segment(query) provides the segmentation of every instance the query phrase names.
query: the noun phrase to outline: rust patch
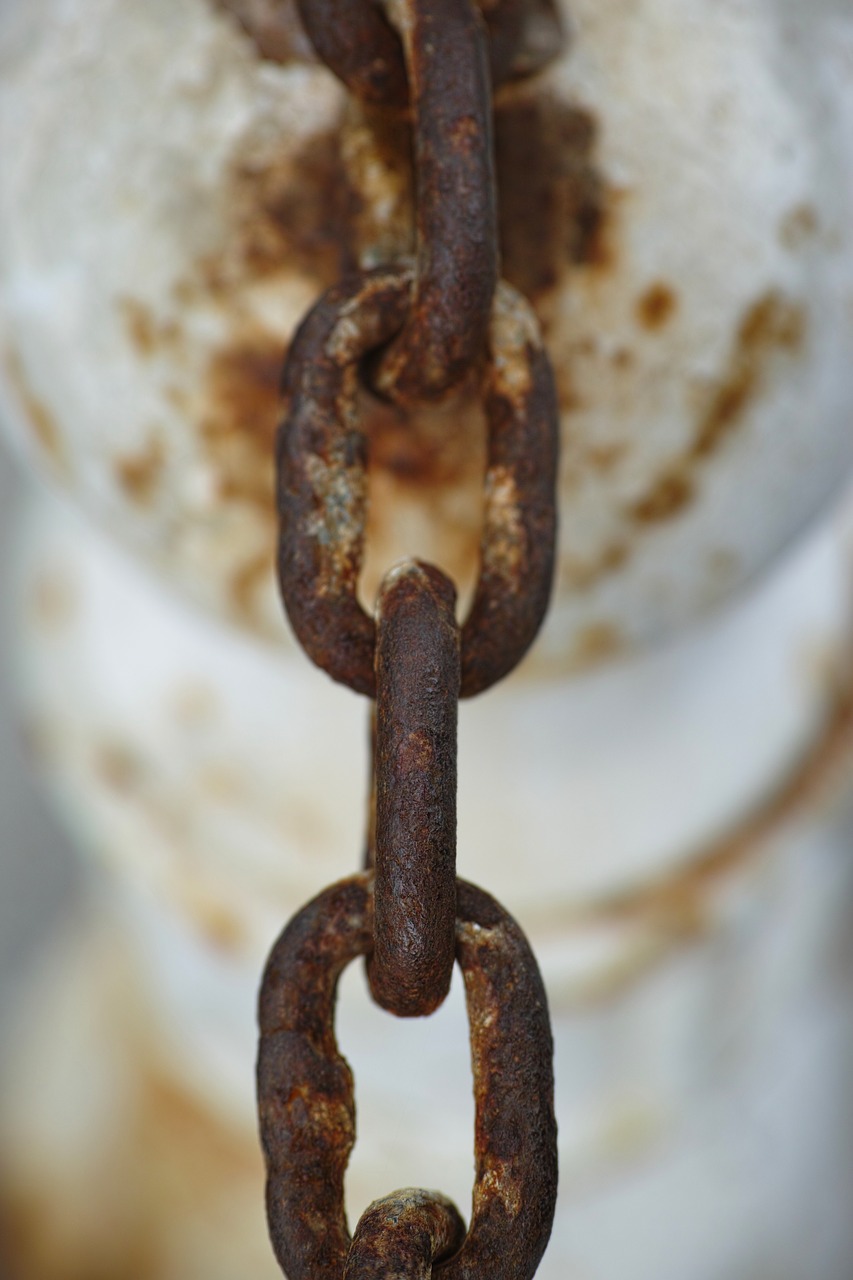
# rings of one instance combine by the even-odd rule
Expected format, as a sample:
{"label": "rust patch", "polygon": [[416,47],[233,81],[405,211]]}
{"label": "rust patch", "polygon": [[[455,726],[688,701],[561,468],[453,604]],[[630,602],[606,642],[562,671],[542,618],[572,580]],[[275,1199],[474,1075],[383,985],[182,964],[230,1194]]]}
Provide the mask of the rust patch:
{"label": "rust patch", "polygon": [[300,20],[295,0],[211,0],[213,8],[218,11],[232,14],[246,33],[252,38],[260,56],[284,66],[296,63],[316,63],[317,58]]}
{"label": "rust patch", "polygon": [[479,403],[470,396],[454,407],[452,417],[443,409],[428,408],[408,413],[365,394],[360,405],[365,433],[369,442],[369,469],[387,473],[399,486],[410,486],[418,490],[456,485],[466,478],[481,484],[485,463],[485,440]]}
{"label": "rust patch", "polygon": [[95,772],[106,786],[117,793],[126,795],[138,788],[144,772],[144,765],[133,749],[117,741],[105,741],[96,747],[93,761]]}
{"label": "rust patch", "polygon": [[114,462],[115,474],[119,484],[125,494],[137,505],[144,506],[152,501],[162,476],[165,465],[165,450],[162,439],[157,435],[152,435],[144,446],[138,453],[117,457]]}
{"label": "rust patch", "polygon": [[38,575],[34,583],[30,599],[30,609],[35,624],[40,630],[52,631],[60,628],[68,623],[74,616],[78,602],[75,591],[68,577],[58,570],[48,570]]}
{"label": "rust patch", "polygon": [[118,297],[116,304],[130,342],[137,354],[143,357],[150,357],[160,349],[174,347],[182,338],[182,331],[178,322],[173,318],[166,319],[158,316],[142,301],[129,296]]}
{"label": "rust patch", "polygon": [[518,97],[497,106],[495,113],[495,153],[499,200],[499,228],[504,277],[534,302],[558,287],[565,273],[572,268],[609,267],[612,256],[607,230],[608,212],[606,184],[596,161],[598,124],[590,113],[542,92]]}
{"label": "rust patch", "polygon": [[755,302],[744,315],[738,330],[727,369],[721,382],[713,391],[708,405],[699,422],[697,434],[691,452],[692,458],[701,459],[710,456],[742,418],[764,386],[768,363],[776,353],[793,355],[801,350],[805,337],[807,320],[804,307],[772,289]]}
{"label": "rust patch", "polygon": [[616,469],[628,453],[628,445],[624,442],[615,442],[611,444],[605,444],[589,447],[585,453],[585,460],[592,468],[605,474],[609,474]]}
{"label": "rust patch", "polygon": [[68,464],[61,432],[53,414],[30,387],[20,354],[13,347],[7,347],[4,362],[9,382],[20,404],[29,427],[41,452],[45,455],[57,471],[67,474]]}
{"label": "rust patch", "polygon": [[584,591],[606,576],[617,571],[626,564],[630,556],[630,547],[628,543],[620,540],[605,546],[599,555],[593,559],[584,561],[565,554],[560,560],[559,575],[561,586],[571,592]]}
{"label": "rust patch", "polygon": [[202,891],[198,885],[184,882],[179,888],[179,895],[183,909],[205,943],[213,950],[225,955],[237,955],[246,945],[248,938],[246,926],[230,905]]}
{"label": "rust patch", "polygon": [[590,623],[580,630],[574,643],[571,666],[575,669],[583,669],[613,658],[623,651],[625,644],[622,634],[614,624],[606,622]]}
{"label": "rust patch", "polygon": [[779,239],[782,246],[791,252],[795,252],[801,249],[818,234],[820,227],[820,222],[817,210],[809,204],[799,204],[791,209],[783,218],[779,227]]}
{"label": "rust patch", "polygon": [[637,300],[636,313],[638,322],[645,330],[654,331],[662,329],[672,318],[678,306],[678,298],[673,289],[663,282],[656,282],[648,287]]}
{"label": "rust patch", "polygon": [[206,729],[215,722],[219,711],[216,688],[201,681],[191,681],[176,687],[169,699],[168,712],[170,718],[183,730],[192,731]]}
{"label": "rust patch", "polygon": [[684,453],[674,458],[643,494],[627,508],[626,514],[639,524],[652,524],[674,518],[695,499],[697,487],[697,475],[702,463],[712,456],[736,427],[764,389],[772,362],[779,356],[793,357],[801,350],[805,339],[807,319],[804,307],[774,289],[756,301],[745,313],[738,328],[726,369],[721,380],[711,389],[700,417],[694,440]]}
{"label": "rust patch", "polygon": [[258,592],[273,576],[275,564],[273,537],[268,550],[257,554],[244,562],[232,577],[229,583],[229,596],[233,615],[252,625],[258,622]]}
{"label": "rust patch", "polygon": [[368,444],[368,507],[365,540],[365,564],[362,580],[365,599],[372,602],[385,569],[404,554],[416,554],[442,566],[462,590],[473,584],[477,571],[483,512],[483,478],[486,468],[486,430],[480,399],[468,396],[451,409],[427,407],[407,415],[390,405],[364,395],[361,406],[362,420]]}
{"label": "rust patch", "polygon": [[274,511],[274,444],[281,407],[279,386],[285,350],[282,342],[269,334],[259,333],[237,340],[234,345],[215,351],[207,372],[207,412],[201,423],[201,434],[209,460],[215,471],[220,497],[253,506],[273,523]]}
{"label": "rust patch", "polygon": [[630,509],[630,514],[637,522],[645,524],[663,521],[673,518],[688,506],[695,496],[695,483],[686,468],[673,468],[663,474],[645,494]]}
{"label": "rust patch", "polygon": [[356,266],[353,226],[358,210],[358,201],[349,179],[342,151],[342,118],[332,130],[313,135],[297,153],[277,161],[272,154],[256,160],[235,163],[225,184],[225,200],[233,230],[225,253],[200,264],[207,288],[215,293],[282,271],[300,271],[315,281],[318,293]]}

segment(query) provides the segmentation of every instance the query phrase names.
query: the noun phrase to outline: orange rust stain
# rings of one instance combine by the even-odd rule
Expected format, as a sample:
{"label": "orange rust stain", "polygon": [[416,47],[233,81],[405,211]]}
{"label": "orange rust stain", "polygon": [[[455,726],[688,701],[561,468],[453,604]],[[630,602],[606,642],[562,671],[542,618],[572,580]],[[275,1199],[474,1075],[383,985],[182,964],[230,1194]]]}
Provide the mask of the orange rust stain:
{"label": "orange rust stain", "polygon": [[40,573],[34,582],[30,600],[32,616],[37,627],[43,630],[55,630],[66,624],[73,618],[77,603],[77,597],[69,579],[58,570]]}
{"label": "orange rust stain", "polygon": [[172,693],[169,699],[169,716],[183,729],[193,731],[207,728],[216,721],[218,710],[217,692],[213,686],[201,681],[192,681],[178,686]]}
{"label": "orange rust stain", "polygon": [[8,1152],[0,1170],[0,1222],[3,1274],[9,1280],[161,1280],[164,1275],[194,1273],[221,1243],[198,1244],[204,1230],[222,1218],[224,1204],[237,1232],[256,1231],[263,1260],[263,1211],[247,1220],[243,1205],[262,1202],[264,1173],[260,1147],[235,1124],[230,1124],[161,1067],[151,1049],[149,1030],[139,1019],[134,1025],[115,1028],[120,1050],[137,1068],[123,1097],[125,1130],[120,1143],[108,1141],[93,1149],[97,1158],[83,1163],[74,1193],[80,1212],[57,1212],[57,1200],[68,1192],[61,1171],[37,1181],[30,1170],[39,1171],[39,1162],[23,1162],[23,1177]]}
{"label": "orange rust stain", "polygon": [[226,955],[233,955],[241,950],[247,943],[247,930],[243,922],[229,905],[206,894],[197,886],[182,885],[178,888],[182,907],[205,942],[214,950]]}
{"label": "orange rust stain", "polygon": [[648,490],[627,508],[626,514],[637,523],[649,524],[670,519],[682,512],[694,499],[697,491],[697,474],[702,464],[711,457],[736,427],[764,389],[772,363],[778,356],[795,357],[802,349],[806,332],[806,315],[803,306],[772,289],[749,307],[739,324],[727,366],[721,379],[713,389],[701,413],[693,442],[682,455],[673,459],[662,474],[653,481]]}
{"label": "orange rust stain", "polygon": [[[202,1196],[206,1187],[220,1195],[229,1175],[241,1179],[262,1177],[262,1159],[258,1144],[240,1130],[233,1130],[205,1108],[201,1099],[182,1089],[178,1081],[164,1074],[153,1065],[149,1065],[141,1081],[138,1115],[139,1132],[134,1140],[142,1150],[151,1150],[154,1157],[149,1171],[153,1180],[164,1172],[157,1167],[159,1161],[178,1162],[185,1167],[186,1186],[192,1187]],[[164,1221],[173,1221],[173,1213],[166,1207]],[[197,1172],[198,1180],[188,1175],[191,1168]],[[169,1195],[169,1186],[163,1185],[161,1194]]]}
{"label": "orange rust stain", "polygon": [[130,342],[137,354],[143,357],[151,357],[157,350],[172,348],[182,341],[182,329],[175,318],[163,318],[158,316],[142,301],[129,296],[123,296],[118,299],[116,304]]}
{"label": "orange rust stain", "polygon": [[561,588],[574,592],[587,590],[599,581],[624,567],[630,557],[630,547],[628,543],[620,540],[607,545],[595,559],[583,561],[565,554],[559,560],[559,581]]}
{"label": "orange rust stain", "polygon": [[668,520],[678,514],[688,506],[695,495],[695,484],[689,473],[683,469],[674,468],[661,475],[652,487],[636,502],[630,508],[630,514],[637,522],[645,524]]}
{"label": "orange rust stain", "polygon": [[574,644],[572,654],[572,666],[577,669],[584,669],[617,656],[624,648],[624,639],[619,629],[613,624],[604,621],[589,624],[580,630]]}
{"label": "orange rust stain", "polygon": [[628,445],[624,442],[617,442],[609,444],[604,444],[588,447],[585,453],[585,459],[589,466],[602,473],[608,474],[615,470],[628,454]]}
{"label": "orange rust stain", "polygon": [[656,282],[648,287],[637,300],[636,309],[637,320],[644,329],[654,331],[662,329],[673,318],[678,306],[678,297],[670,286],[662,282]]}
{"label": "orange rust stain", "polygon": [[245,561],[233,575],[228,585],[230,605],[233,613],[238,619],[252,624],[257,622],[258,604],[257,594],[260,587],[265,584],[273,575],[275,563],[274,551],[271,543],[269,550],[259,553]]}
{"label": "orange rust stain", "polygon": [[0,1265],[5,1280],[114,1280],[118,1274],[125,1280],[157,1280],[162,1273],[162,1262],[153,1243],[150,1232],[125,1230],[125,1222],[107,1238],[84,1227],[71,1230],[66,1222],[59,1223],[49,1195],[29,1185],[16,1186],[14,1169],[0,1171]]}
{"label": "orange rust stain", "polygon": [[95,747],[94,768],[101,780],[112,790],[121,794],[129,794],[138,787],[144,772],[144,765],[132,748],[116,741],[105,741]]}
{"label": "orange rust stain", "polygon": [[571,106],[545,92],[534,90],[495,107],[495,153],[499,200],[499,224],[504,276],[533,301],[559,286],[564,274],[572,268],[603,268],[612,265],[612,241],[608,234],[608,189],[597,163],[597,122],[588,111]]}
{"label": "orange rust stain", "polygon": [[779,240],[783,247],[792,252],[799,250],[817,235],[820,229],[820,220],[817,210],[809,204],[799,204],[791,209],[783,218],[779,227]]}
{"label": "orange rust stain", "polygon": [[232,229],[225,253],[199,264],[208,291],[215,294],[282,271],[300,271],[315,281],[318,293],[356,266],[353,228],[357,199],[348,177],[341,146],[342,125],[312,137],[296,155],[285,154],[281,161],[236,162],[225,184],[224,197]]}
{"label": "orange rust stain", "polygon": [[153,434],[138,453],[117,457],[114,462],[115,474],[121,488],[131,501],[141,506],[146,505],[153,499],[162,476],[165,464],[165,450],[162,439]]}
{"label": "orange rust stain", "polygon": [[61,433],[54,416],[29,385],[21,357],[15,349],[8,347],[5,353],[4,363],[10,384],[21,405],[29,427],[40,449],[59,472],[68,473],[68,462]]}
{"label": "orange rust stain", "polygon": [[201,424],[201,436],[209,459],[217,475],[220,496],[251,505],[272,519],[274,504],[274,441],[281,414],[280,381],[285,352],[281,341],[269,334],[256,333],[214,353],[206,375],[206,412]]}
{"label": "orange rust stain", "polygon": [[772,289],[755,302],[744,315],[738,330],[726,372],[711,396],[710,402],[700,419],[691,454],[696,460],[710,456],[741,419],[764,387],[768,364],[775,354],[796,355],[802,348],[806,331],[806,314],[802,306]]}

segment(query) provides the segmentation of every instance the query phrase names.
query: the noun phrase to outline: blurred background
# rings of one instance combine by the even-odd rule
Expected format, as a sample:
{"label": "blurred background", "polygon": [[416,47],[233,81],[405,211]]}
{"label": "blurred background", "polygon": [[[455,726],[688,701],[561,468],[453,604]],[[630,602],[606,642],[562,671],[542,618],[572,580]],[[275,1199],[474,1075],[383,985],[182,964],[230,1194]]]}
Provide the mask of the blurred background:
{"label": "blurred background", "polygon": [[32,755],[28,751],[21,707],[15,696],[14,664],[9,653],[11,638],[11,580],[15,566],[10,553],[22,508],[27,482],[20,462],[15,461],[5,443],[0,443],[0,543],[5,551],[0,564],[0,629],[3,659],[0,669],[0,900],[0,1018],[7,1020],[30,966],[35,963],[42,940],[80,896],[84,873],[67,835],[48,802],[34,772]]}
{"label": "blurred background", "polygon": [[[630,6],[559,0],[548,65],[497,92],[494,116],[503,272],[534,308],[555,367],[562,442],[558,568],[552,608],[534,651],[510,680],[460,708],[459,871],[500,897],[529,933],[544,973],[554,1024],[562,1186],[554,1234],[541,1280],[842,1280],[853,1274],[853,533],[853,17],[847,0],[638,0]],[[282,361],[295,326],[324,289],[357,263],[395,261],[412,249],[413,181],[408,133],[399,120],[355,103],[313,53],[290,0],[0,0],[0,429],[0,748],[0,1272],[12,1280],[218,1280],[278,1274],[266,1237],[254,1098],[255,1000],[263,960],[282,925],[310,896],[360,865],[368,772],[367,707],[310,666],[284,625],[274,577],[273,452]],[[461,983],[432,1019],[402,1023],[373,1008],[355,965],[343,978],[337,1034],[356,1075],[359,1136],[346,1182],[350,1219],[395,1185],[437,1186],[469,1208],[473,1110]],[[456,401],[403,416],[364,393],[371,505],[363,593],[404,553],[434,558],[471,594],[483,508],[484,424],[476,388]]]}

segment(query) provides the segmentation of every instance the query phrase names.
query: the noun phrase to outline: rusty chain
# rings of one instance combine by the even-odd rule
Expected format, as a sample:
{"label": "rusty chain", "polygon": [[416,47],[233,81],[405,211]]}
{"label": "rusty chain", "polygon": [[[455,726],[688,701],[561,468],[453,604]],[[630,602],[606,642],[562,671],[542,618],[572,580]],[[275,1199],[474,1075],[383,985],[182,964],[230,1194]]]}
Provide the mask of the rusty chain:
{"label": "rusty chain", "polygon": [[[380,5],[366,0],[297,0],[302,23],[318,55],[358,98],[366,102],[404,108],[409,102],[406,62],[398,33]],[[552,58],[562,39],[560,23],[552,0],[481,0],[480,7],[488,29],[488,52],[492,83],[497,87],[503,82],[533,73]]]}
{"label": "rusty chain", "polygon": [[[449,1280],[530,1280],[546,1247],[555,1209],[557,1173],[551,1035],[544,987],[530,947],[513,918],[483,891],[456,878],[457,699],[482,692],[511,671],[530,647],[546,613],[553,575],[556,529],[557,410],[551,370],[531,307],[498,277],[489,68],[497,82],[542,65],[557,30],[549,0],[482,0],[485,24],[470,0],[387,0],[387,16],[369,0],[297,0],[315,50],[356,94],[372,102],[409,106],[415,139],[418,250],[416,261],[363,272],[329,289],[304,320],[291,344],[283,380],[285,415],[278,441],[279,578],[285,607],[296,636],[313,661],[335,679],[375,699],[372,794],[366,871],[326,890],[291,921],[272,950],[261,988],[258,1087],[261,1135],[267,1166],[267,1215],[275,1254],[289,1280],[371,1280],[439,1274]],[[406,1188],[370,1205],[350,1238],[344,1208],[343,1179],[355,1131],[352,1075],[334,1040],[334,1008],[339,975],[355,957],[364,956],[373,999],[398,1016],[428,1015],[445,999],[456,961],[465,982],[474,1080],[476,1175],[468,1230],[455,1207],[439,1193]],[[358,401],[362,382],[404,405],[443,395],[477,374],[489,434],[480,571],[468,618],[457,624],[455,587],[438,568],[412,559],[388,571],[372,618],[356,594],[364,550],[369,443],[360,427]]]}
{"label": "rusty chain", "polygon": [[[349,1265],[353,1276],[370,1275],[370,1255],[380,1256],[387,1243],[377,1240],[375,1218],[362,1233],[358,1228],[353,1254],[343,1203],[344,1174],[356,1133],[352,1073],[338,1050],[332,1026],[337,984],[344,967],[373,949],[373,894],[369,872],[338,883],[314,899],[290,922],[274,947],[263,979],[259,1008],[261,1034],[258,1067],[261,1136],[267,1163],[267,1212],[275,1255],[289,1280],[339,1280]],[[486,892],[459,880],[455,933],[456,957],[464,979],[468,1006],[475,1101],[476,1166],[471,1224],[460,1246],[439,1268],[443,1280],[529,1280],[534,1274],[549,1237],[556,1195],[556,1129],[553,1106],[552,1042],[544,987],[530,947],[516,922]],[[425,1242],[439,1254],[442,1239],[459,1246],[456,1230],[446,1224]]]}
{"label": "rusty chain", "polygon": [[417,255],[417,266],[410,307],[403,328],[384,353],[375,381],[376,388],[402,404],[440,395],[458,384],[484,347],[498,273],[497,220],[486,31],[472,0],[394,0],[388,6],[403,41],[414,139]]}
{"label": "rusty chain", "polygon": [[[309,314],[292,341],[284,382],[287,413],[278,443],[279,574],[285,606],[294,632],[311,659],[333,678],[375,698],[375,622],[358,603],[356,587],[362,564],[367,496],[367,442],[359,427],[357,404],[360,365],[368,353],[385,343],[402,324],[410,302],[410,273],[396,268],[381,268],[333,286]],[[551,371],[531,309],[514,290],[502,283],[496,294],[489,334],[490,348],[481,388],[488,429],[485,517],[480,550],[480,572],[471,610],[462,629],[462,697],[486,690],[516,666],[535,638],[547,608],[553,572],[556,521],[554,497],[557,460],[556,399]]]}

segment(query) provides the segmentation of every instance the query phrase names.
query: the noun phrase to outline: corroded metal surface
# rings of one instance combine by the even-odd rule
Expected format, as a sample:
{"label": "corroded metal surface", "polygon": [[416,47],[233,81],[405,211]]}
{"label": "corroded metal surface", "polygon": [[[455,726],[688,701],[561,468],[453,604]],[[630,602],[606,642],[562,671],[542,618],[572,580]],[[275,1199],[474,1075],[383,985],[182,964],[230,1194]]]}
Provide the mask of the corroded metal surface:
{"label": "corroded metal surface", "polygon": [[384,581],[377,605],[377,685],[375,855],[375,941],[368,969],[372,993],[380,1005],[399,1016],[429,1015],[443,1000],[449,989],[454,959],[456,908],[456,871],[457,707],[460,681],[459,630],[454,617],[455,589],[446,576],[431,566],[409,563],[392,570]]}
{"label": "corroded metal surface", "polygon": [[433,1265],[458,1249],[465,1237],[465,1225],[455,1206],[443,1195],[414,1188],[406,1188],[374,1202],[363,1214],[355,1231],[344,1273],[344,1280],[429,1280]]}
{"label": "corroded metal surface", "polygon": [[397,0],[389,9],[401,35],[406,58],[414,137],[417,247],[417,265],[410,312],[404,327],[382,359],[376,382],[381,391],[405,405],[440,395],[457,385],[482,357],[498,274],[497,218],[492,130],[492,105],[485,29],[472,0]]}
{"label": "corroded metal surface", "polygon": [[[267,1166],[267,1212],[275,1255],[290,1280],[339,1280],[351,1245],[342,1201],[344,1172],[356,1136],[352,1075],[336,1044],[333,1021],[338,977],[349,962],[371,950],[373,927],[371,878],[363,874],[334,885],[307,905],[289,924],[274,947],[265,972],[259,1004],[260,1036],[258,1087],[261,1135]],[[471,1222],[462,1247],[438,1271],[447,1280],[466,1280],[487,1275],[494,1280],[531,1280],[548,1241],[556,1202],[557,1158],[553,1094],[552,1041],[544,987],[529,945],[514,920],[483,891],[459,880],[455,953],[464,977],[469,1018],[475,1101],[475,1177]]]}
{"label": "corroded metal surface", "polygon": [[[498,96],[495,127],[503,275],[529,298],[544,327],[558,382],[564,449],[559,566],[553,606],[528,671],[552,677],[631,653],[714,609],[759,575],[813,519],[850,474],[853,439],[848,429],[851,253],[849,194],[838,180],[850,153],[850,16],[831,6],[809,11],[723,0],[695,23],[667,0],[643,0],[625,28],[592,0],[560,0],[573,42],[547,73]],[[409,130],[400,112],[374,107],[352,128],[355,104],[319,61],[264,62],[232,15],[208,0],[161,11],[113,0],[44,0],[46,21],[26,20],[32,35],[8,48],[0,77],[2,372],[11,428],[36,465],[51,468],[69,495],[187,597],[293,652],[274,586],[274,440],[281,358],[307,305],[348,268],[391,261],[414,249]],[[477,549],[481,439],[478,414],[461,414],[454,433],[394,426],[387,406],[371,406],[368,435],[382,435],[383,447],[371,451],[375,489],[364,599],[371,599],[387,564],[408,553],[442,565],[460,584],[473,579]],[[272,15],[273,0],[227,0],[234,15]],[[420,503],[450,516],[439,525],[417,517]],[[83,65],[68,58],[69,39],[87,51]],[[63,270],[51,228],[63,225]],[[97,361],[79,350],[85,330]],[[89,32],[111,49],[105,63]]]}
{"label": "corroded metal surface", "polygon": [[[404,106],[408,100],[406,66],[399,38],[383,13],[381,5],[363,0],[298,0],[299,11],[305,28],[318,54],[355,95],[367,102]],[[495,85],[536,70],[558,54],[562,44],[562,27],[551,0],[486,0],[481,6],[490,33],[491,73]],[[444,6],[452,19],[451,6]]]}
{"label": "corroded metal surface", "polygon": [[[278,447],[279,575],[288,616],[299,641],[317,665],[362,694],[375,696],[375,624],[357,601],[356,588],[362,562],[366,505],[366,441],[358,426],[358,363],[398,328],[407,310],[410,275],[384,268],[331,289],[304,321],[291,347],[285,374],[287,409]],[[463,628],[462,697],[483,691],[513,668],[533,641],[547,608],[554,562],[557,431],[553,380],[532,312],[507,285],[497,294],[483,394],[489,433],[485,520],[481,540],[481,572],[471,613]]]}
{"label": "corroded metal surface", "polygon": [[518,293],[503,283],[497,293],[490,334],[490,358],[484,381],[483,397],[488,427],[488,459],[485,483],[486,505],[480,548],[480,570],[473,603],[462,630],[462,696],[470,696],[482,692],[510,672],[527,652],[543,622],[551,594],[557,531],[556,491],[558,456],[558,418],[551,366],[532,310]]}

